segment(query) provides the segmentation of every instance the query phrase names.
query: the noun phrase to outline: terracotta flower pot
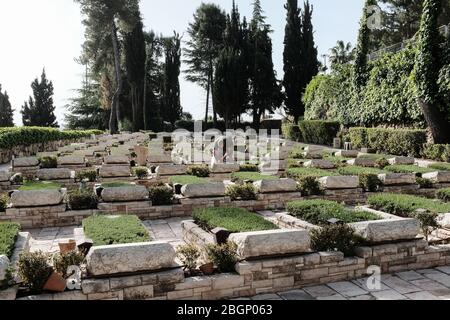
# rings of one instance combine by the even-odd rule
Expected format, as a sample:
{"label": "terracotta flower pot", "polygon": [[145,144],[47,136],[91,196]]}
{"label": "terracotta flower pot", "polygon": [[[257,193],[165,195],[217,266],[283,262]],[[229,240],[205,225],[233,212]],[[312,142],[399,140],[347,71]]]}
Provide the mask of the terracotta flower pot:
{"label": "terracotta flower pot", "polygon": [[73,251],[76,249],[76,241],[72,239],[67,242],[60,242],[58,243],[61,255],[68,252]]}
{"label": "terracotta flower pot", "polygon": [[201,272],[205,275],[212,275],[214,272],[214,265],[213,263],[209,263],[201,266],[200,267]]}
{"label": "terracotta flower pot", "polygon": [[67,284],[65,279],[58,273],[54,271],[45,284],[43,289],[44,291],[57,292],[64,292],[66,288]]}

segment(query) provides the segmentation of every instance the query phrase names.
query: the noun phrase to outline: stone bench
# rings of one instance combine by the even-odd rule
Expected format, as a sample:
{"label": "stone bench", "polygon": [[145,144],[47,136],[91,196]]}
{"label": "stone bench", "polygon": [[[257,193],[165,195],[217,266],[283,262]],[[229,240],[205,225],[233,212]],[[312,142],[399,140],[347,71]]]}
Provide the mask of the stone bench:
{"label": "stone bench", "polygon": [[311,160],[304,163],[304,165],[305,167],[323,169],[335,169],[336,167],[334,163],[328,160],[322,160],[318,159],[316,160]]}
{"label": "stone bench", "polygon": [[99,171],[100,177],[105,178],[111,178],[130,177],[131,175],[131,171],[130,166],[118,165],[102,165],[102,166]]}
{"label": "stone bench", "polygon": [[61,204],[63,200],[63,194],[58,190],[28,190],[24,191],[16,191],[12,193],[11,197],[11,201],[12,207],[17,208],[38,207],[51,206],[55,206]]}
{"label": "stone bench", "polygon": [[327,176],[329,177],[325,177],[319,178],[319,183],[326,189],[331,189],[329,190],[338,189],[354,189],[359,187],[359,178],[356,176]]}
{"label": "stone bench", "polygon": [[107,188],[103,189],[101,193],[101,197],[104,202],[121,202],[142,201],[147,200],[149,196],[149,192],[145,186],[127,186],[125,187],[117,187]]}
{"label": "stone bench", "polygon": [[388,159],[388,161],[391,165],[414,165],[415,163],[415,159],[411,157],[395,157]]}
{"label": "stone bench", "polygon": [[187,166],[185,165],[161,165],[157,167],[155,173],[159,176],[168,176],[181,175],[185,175],[187,171]]}
{"label": "stone bench", "polygon": [[225,194],[225,186],[223,182],[210,182],[212,183],[196,184],[189,184],[183,186],[181,192],[184,197],[189,198],[198,198],[219,197],[223,197]]}
{"label": "stone bench", "polygon": [[39,161],[37,157],[24,157],[20,158],[16,158],[12,160],[12,164],[13,168],[33,167],[35,167],[39,166]]}
{"label": "stone bench", "polygon": [[297,192],[297,186],[298,186],[296,181],[292,179],[281,179],[277,180],[266,180],[258,181],[254,182],[254,186],[259,192],[263,194],[274,193],[278,193]]}
{"label": "stone bench", "polygon": [[42,181],[55,180],[69,180],[73,178],[72,171],[69,169],[59,168],[57,169],[41,169],[36,172],[36,175],[38,179]]}
{"label": "stone bench", "polygon": [[385,186],[401,185],[416,184],[416,175],[413,173],[390,173],[386,174],[379,174],[378,177]]}
{"label": "stone bench", "polygon": [[168,242],[156,241],[155,242],[126,244],[103,246],[98,246],[91,248],[86,258],[87,268],[88,273],[92,276],[104,276],[133,273],[148,271],[156,271],[173,268],[177,266],[175,263],[176,253],[172,245]]}
{"label": "stone bench", "polygon": [[434,172],[422,174],[422,178],[431,180],[434,183],[450,183],[450,172],[444,171],[437,171],[439,172]]}
{"label": "stone bench", "polygon": [[310,252],[310,244],[311,240],[308,231],[304,230],[271,230],[265,231],[240,233],[230,234],[229,241],[237,245],[237,252],[240,259],[245,259],[285,255],[292,254],[298,254]]}

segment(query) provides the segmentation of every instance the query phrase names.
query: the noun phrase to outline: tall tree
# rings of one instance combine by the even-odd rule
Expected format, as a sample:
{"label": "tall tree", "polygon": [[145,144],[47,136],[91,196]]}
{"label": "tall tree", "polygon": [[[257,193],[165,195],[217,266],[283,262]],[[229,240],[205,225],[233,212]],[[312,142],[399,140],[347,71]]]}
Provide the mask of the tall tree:
{"label": "tall tree", "polygon": [[414,73],[414,77],[418,93],[418,100],[424,114],[425,119],[436,143],[450,143],[450,126],[448,120],[448,110],[439,93],[439,87],[438,83],[440,70],[443,66],[443,53],[441,50],[441,43],[443,39],[439,32],[438,18],[441,11],[441,0],[425,0],[419,35],[418,49]]}
{"label": "tall tree", "polygon": [[[223,32],[226,27],[226,14],[220,7],[214,4],[208,4],[202,3],[194,15],[193,22],[189,24],[188,30],[189,40],[185,49],[184,48],[185,61],[188,66],[187,70],[185,71],[187,80],[196,83],[205,89],[207,95],[206,104],[205,121],[208,121],[208,114],[212,85],[214,82],[214,66],[220,51],[223,46]],[[213,110],[214,121],[217,121],[216,113]]]}
{"label": "tall tree", "polygon": [[255,0],[253,4],[253,17],[250,26],[250,79],[250,100],[253,116],[253,124],[257,131],[260,127],[261,118],[266,111],[271,112],[280,107],[282,101],[282,97],[279,84],[276,78],[272,57],[272,42],[270,36],[271,31],[270,27],[265,21],[266,19],[263,14],[260,0]]}
{"label": "tall tree", "polygon": [[330,49],[330,56],[331,68],[332,68],[337,65],[340,65],[348,63],[354,59],[355,51],[352,47],[352,45],[349,41],[346,45],[343,40],[338,40],[336,46]]}
{"label": "tall tree", "polygon": [[138,131],[144,128],[144,86],[145,78],[146,56],[146,44],[143,29],[143,24],[141,18],[137,17],[138,21],[132,31],[124,36],[124,47],[125,57],[126,73],[130,88],[130,97],[132,108],[133,127],[134,131]]}
{"label": "tall tree", "polygon": [[301,11],[298,7],[298,0],[288,0],[284,7],[287,11],[287,20],[285,29],[284,48],[283,58],[284,66],[284,77],[283,84],[285,92],[285,109],[287,113],[294,118],[294,122],[298,124],[299,118],[303,115],[301,110],[302,90],[302,71],[301,50],[302,44],[301,15]]}
{"label": "tall tree", "polygon": [[56,116],[54,115],[55,107],[53,104],[53,83],[47,79],[44,68],[40,81],[37,77],[32,83],[31,86],[33,93],[33,97],[29,96],[29,102],[25,102],[21,112],[24,126],[56,127],[58,127],[58,124],[56,120]]}
{"label": "tall tree", "polygon": [[9,97],[7,92],[2,93],[2,88],[0,83],[0,127],[14,127],[14,111],[9,100]]}
{"label": "tall tree", "polygon": [[360,22],[360,26],[357,44],[356,49],[356,58],[354,68],[353,83],[356,90],[359,91],[365,84],[367,80],[367,56],[369,52],[370,40],[370,29],[368,23],[370,17],[372,13],[369,9],[372,6],[377,4],[376,0],[366,0],[363,11],[363,14]]}
{"label": "tall tree", "polygon": [[85,55],[96,63],[96,69],[104,71],[107,65],[111,65],[110,57],[114,58],[113,59],[114,72],[116,87],[111,104],[111,110],[109,123],[110,133],[118,133],[118,125],[120,118],[120,97],[123,87],[123,80],[121,63],[120,44],[118,36],[118,25],[120,24],[122,31],[128,32],[132,30],[137,22],[136,12],[139,12],[139,0],[74,0],[80,4],[82,13],[86,16],[83,22],[86,28],[85,33],[86,40],[84,46]]}
{"label": "tall tree", "polygon": [[181,40],[179,35],[175,33],[173,37],[166,38],[164,42],[165,58],[163,88],[163,109],[164,119],[172,124],[173,124],[182,117],[182,109],[180,99],[180,85],[179,81],[181,62]]}

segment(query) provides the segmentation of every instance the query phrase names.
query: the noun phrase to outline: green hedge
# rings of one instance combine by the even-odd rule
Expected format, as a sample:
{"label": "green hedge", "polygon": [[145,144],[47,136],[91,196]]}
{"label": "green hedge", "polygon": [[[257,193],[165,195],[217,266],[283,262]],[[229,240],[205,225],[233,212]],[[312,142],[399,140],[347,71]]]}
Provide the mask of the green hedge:
{"label": "green hedge", "polygon": [[333,145],[333,139],[337,136],[340,129],[340,123],[336,121],[329,121],[313,120],[308,121],[299,121],[299,127],[301,134],[301,138],[303,142],[308,143],[322,145]]}
{"label": "green hedge", "polygon": [[287,139],[295,141],[300,141],[301,137],[301,135],[299,127],[293,123],[285,122],[282,126],[282,134],[285,139]]}
{"label": "green hedge", "polygon": [[354,148],[368,148],[373,149],[378,153],[384,153],[402,156],[409,156],[420,157],[423,152],[423,147],[427,141],[427,135],[425,130],[392,129],[376,128],[349,128],[349,134],[350,140]]}
{"label": "green hedge", "polygon": [[4,222],[6,223],[0,223],[0,255],[5,255],[9,257],[10,259],[15,243],[16,239],[20,230],[20,225],[16,223]]}
{"label": "green hedge", "polygon": [[62,140],[73,140],[91,136],[93,134],[102,134],[103,132],[99,130],[78,131],[74,130],[62,131],[54,128],[34,127],[20,127],[15,128],[0,128],[0,149],[10,149],[22,145],[27,146],[39,143],[45,143]]}
{"label": "green hedge", "polygon": [[450,145],[436,144],[428,144],[424,146],[423,155],[426,158],[431,160],[440,161],[450,162]]}

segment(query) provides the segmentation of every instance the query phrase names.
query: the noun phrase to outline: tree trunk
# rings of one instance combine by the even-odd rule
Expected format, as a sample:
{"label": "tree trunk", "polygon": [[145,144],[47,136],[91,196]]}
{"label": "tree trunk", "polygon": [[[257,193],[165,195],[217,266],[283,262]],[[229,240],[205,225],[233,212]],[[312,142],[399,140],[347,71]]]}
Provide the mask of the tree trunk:
{"label": "tree trunk", "polygon": [[210,95],[211,81],[211,77],[209,73],[208,77],[207,86],[207,93],[206,106],[205,119],[205,123],[209,122],[208,121],[209,105]]}
{"label": "tree trunk", "polygon": [[258,108],[254,108],[253,111],[253,122],[254,128],[257,132],[260,128],[260,126],[261,114]]}
{"label": "tree trunk", "polygon": [[450,126],[446,120],[446,116],[442,114],[436,106],[432,106],[424,101],[420,97],[418,100],[424,115],[427,124],[432,134],[433,138],[435,144],[445,144],[450,143]]}
{"label": "tree trunk", "polygon": [[120,58],[119,43],[117,33],[117,28],[115,23],[113,20],[112,25],[112,41],[114,54],[114,58],[116,78],[117,87],[112,100],[111,114],[110,121],[109,125],[111,134],[118,133],[118,126],[120,119],[120,96],[122,92],[123,84],[121,73]]}
{"label": "tree trunk", "polygon": [[147,44],[146,47],[146,53],[145,66],[145,70],[143,82],[143,107],[142,105],[143,111],[143,122],[144,130],[148,130],[148,125],[147,112],[146,107],[147,109],[147,79],[148,59],[148,55]]}

